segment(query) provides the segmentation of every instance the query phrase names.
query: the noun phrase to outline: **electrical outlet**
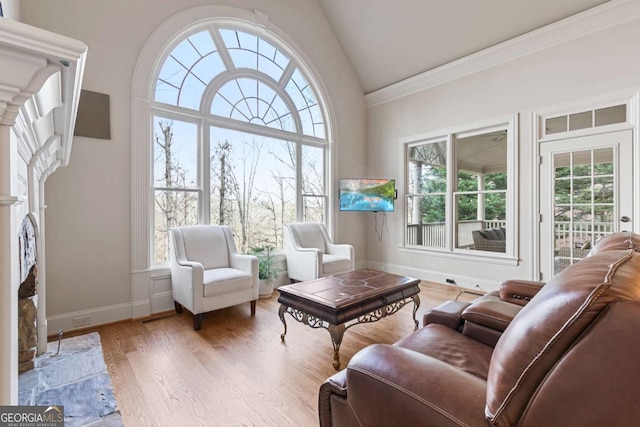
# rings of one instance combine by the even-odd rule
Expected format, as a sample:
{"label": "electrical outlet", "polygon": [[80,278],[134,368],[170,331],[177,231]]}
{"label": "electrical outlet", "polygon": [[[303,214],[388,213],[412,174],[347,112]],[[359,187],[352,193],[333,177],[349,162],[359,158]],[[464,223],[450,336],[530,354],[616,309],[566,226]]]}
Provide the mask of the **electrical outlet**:
{"label": "electrical outlet", "polygon": [[454,279],[448,278],[446,278],[446,283],[454,284],[455,283]]}
{"label": "electrical outlet", "polygon": [[89,316],[86,316],[82,317],[72,318],[72,325],[74,328],[81,327],[89,326],[91,323],[91,317]]}

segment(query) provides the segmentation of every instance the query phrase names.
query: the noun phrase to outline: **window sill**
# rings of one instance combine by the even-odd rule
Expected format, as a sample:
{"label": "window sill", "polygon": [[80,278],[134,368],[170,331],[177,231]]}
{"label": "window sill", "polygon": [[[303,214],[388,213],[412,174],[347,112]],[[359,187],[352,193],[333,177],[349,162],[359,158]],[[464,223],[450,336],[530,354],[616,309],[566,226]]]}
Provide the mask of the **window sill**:
{"label": "window sill", "polygon": [[483,251],[474,251],[463,249],[457,249],[453,251],[441,250],[430,248],[404,246],[400,246],[398,251],[416,254],[417,253],[451,259],[466,261],[470,261],[512,266],[518,266],[520,262],[519,258],[514,257],[504,254],[500,254]]}

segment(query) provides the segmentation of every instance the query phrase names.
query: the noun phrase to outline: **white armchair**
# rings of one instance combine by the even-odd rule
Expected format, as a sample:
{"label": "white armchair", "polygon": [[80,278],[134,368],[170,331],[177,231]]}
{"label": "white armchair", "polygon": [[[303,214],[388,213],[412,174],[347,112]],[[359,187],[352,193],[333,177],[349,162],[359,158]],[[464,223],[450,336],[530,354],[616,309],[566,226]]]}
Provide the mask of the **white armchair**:
{"label": "white armchair", "polygon": [[256,300],[258,299],[258,261],[255,256],[238,254],[230,227],[215,225],[195,225],[171,228],[170,262],[171,266],[172,292],[177,313],[181,313],[183,306],[193,313],[194,319],[194,329],[199,331],[204,313],[246,302],[251,302],[251,316],[255,315]]}
{"label": "white armchair", "polygon": [[285,225],[285,231],[284,236],[288,275],[290,279],[301,281],[311,280],[316,278],[348,272],[355,270],[355,259],[353,246],[348,244],[334,244],[331,240],[324,225],[320,223],[300,222]]}

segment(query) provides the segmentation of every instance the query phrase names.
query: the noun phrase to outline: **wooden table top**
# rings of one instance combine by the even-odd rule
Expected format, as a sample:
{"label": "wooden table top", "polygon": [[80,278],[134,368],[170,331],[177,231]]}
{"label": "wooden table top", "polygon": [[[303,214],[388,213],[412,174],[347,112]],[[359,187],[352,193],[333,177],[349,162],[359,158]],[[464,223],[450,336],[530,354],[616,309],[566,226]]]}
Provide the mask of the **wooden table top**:
{"label": "wooden table top", "polygon": [[364,269],[342,274],[279,287],[281,298],[285,295],[287,301],[294,299],[301,299],[331,309],[339,311],[353,305],[360,304],[365,301],[378,298],[382,298],[386,295],[393,294],[407,290],[407,296],[418,293],[420,280],[416,278],[401,276],[385,272],[368,269]]}

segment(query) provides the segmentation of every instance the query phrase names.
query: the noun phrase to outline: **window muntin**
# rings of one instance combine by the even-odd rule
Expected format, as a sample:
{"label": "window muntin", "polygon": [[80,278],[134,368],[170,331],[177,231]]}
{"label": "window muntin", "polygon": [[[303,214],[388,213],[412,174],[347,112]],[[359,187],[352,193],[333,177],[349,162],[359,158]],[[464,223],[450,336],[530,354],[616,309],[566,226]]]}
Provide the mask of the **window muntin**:
{"label": "window muntin", "polygon": [[248,33],[231,29],[221,29],[220,33],[225,45],[229,52],[235,68],[245,68],[257,70],[269,76],[275,81],[279,81],[290,61],[289,57],[270,43],[263,39]]}
{"label": "window muntin", "polygon": [[302,130],[305,135],[315,136],[321,138],[325,138],[324,120],[317,99],[313,90],[306,79],[302,74],[299,69],[296,68],[293,73],[289,82],[286,86],[286,91],[292,99],[300,116],[302,123]]}
{"label": "window muntin", "polygon": [[564,115],[560,116],[543,118],[542,120],[544,132],[544,135],[549,135],[578,130],[623,123],[627,122],[627,104],[618,105]]}
{"label": "window muntin", "polygon": [[203,31],[189,37],[178,44],[168,56],[164,62],[157,79],[155,97],[156,101],[179,106],[196,110],[200,108],[200,101],[209,82],[216,76],[225,70],[224,64],[208,31]]}
{"label": "window muntin", "polygon": [[291,132],[296,132],[296,126],[291,111],[283,99],[275,90],[265,83],[255,79],[247,78],[238,78],[228,82],[215,94],[211,107],[211,114],[231,118],[236,120],[260,125]]}
{"label": "window muntin", "polygon": [[[501,124],[488,124],[479,128],[453,132],[446,132],[434,137],[405,139],[403,145],[405,162],[405,214],[404,243],[406,247],[423,248],[470,254],[513,255],[513,209],[509,204],[512,199],[514,171],[513,159],[515,118]],[[475,239],[475,235],[486,229],[490,239],[498,241],[485,245]]]}
{"label": "window muntin", "polygon": [[[246,250],[253,246],[268,244],[277,248],[282,246],[282,225],[294,221],[325,221],[328,207],[326,191],[327,145],[324,111],[314,88],[303,71],[301,62],[276,44],[248,31],[218,26],[214,24],[178,42],[159,67],[152,106],[155,113],[153,135],[165,136],[159,125],[164,120],[172,126],[174,150],[169,154],[159,144],[153,149],[154,225],[153,261],[156,265],[167,261],[167,231],[171,226],[201,223],[225,223],[233,227],[239,249]],[[223,163],[226,168],[223,180],[221,170]]]}

